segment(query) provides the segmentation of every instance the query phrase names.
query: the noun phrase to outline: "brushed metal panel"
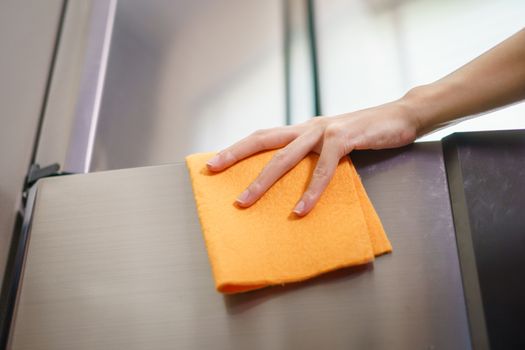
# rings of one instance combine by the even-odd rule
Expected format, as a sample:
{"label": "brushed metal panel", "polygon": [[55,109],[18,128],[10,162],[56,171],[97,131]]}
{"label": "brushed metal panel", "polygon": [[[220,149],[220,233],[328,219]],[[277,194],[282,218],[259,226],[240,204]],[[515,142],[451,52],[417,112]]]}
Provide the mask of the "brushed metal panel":
{"label": "brushed metal panel", "polygon": [[178,164],[113,171],[46,179],[39,183],[29,248],[12,339],[12,349],[92,349],[97,348],[148,349],[321,349],[465,349],[470,347],[466,315],[440,144],[421,144],[404,150],[356,153],[354,158],[367,188],[394,246],[394,253],[378,258],[372,266],[335,272],[304,283],[271,288],[235,296],[223,296],[215,292],[185,165]]}

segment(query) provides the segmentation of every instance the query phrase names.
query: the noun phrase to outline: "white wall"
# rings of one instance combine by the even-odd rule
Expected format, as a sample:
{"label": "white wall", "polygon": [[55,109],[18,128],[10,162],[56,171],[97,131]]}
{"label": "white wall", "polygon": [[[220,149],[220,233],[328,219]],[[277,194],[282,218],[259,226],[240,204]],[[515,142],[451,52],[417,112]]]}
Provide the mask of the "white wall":
{"label": "white wall", "polygon": [[[406,1],[384,0],[323,0],[317,2],[319,47],[321,67],[321,84],[323,115],[337,114],[367,107],[400,97],[411,87],[433,81],[453,71],[525,26],[525,0],[420,0]],[[525,104],[521,103],[447,128],[425,137],[420,140],[435,140],[455,131],[525,128]]]}

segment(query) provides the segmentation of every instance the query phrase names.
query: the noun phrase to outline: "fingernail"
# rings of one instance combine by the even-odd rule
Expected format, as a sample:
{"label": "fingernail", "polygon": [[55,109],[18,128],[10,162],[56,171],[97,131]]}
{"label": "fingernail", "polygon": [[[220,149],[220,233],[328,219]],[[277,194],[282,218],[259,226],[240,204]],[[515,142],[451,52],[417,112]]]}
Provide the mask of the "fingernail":
{"label": "fingernail", "polygon": [[218,165],[219,161],[219,155],[217,155],[215,156],[209,160],[207,161],[207,165],[212,167],[216,167]]}
{"label": "fingernail", "polygon": [[241,204],[245,204],[248,200],[250,193],[250,192],[247,188],[237,199],[236,201]]}
{"label": "fingernail", "polygon": [[305,207],[305,203],[302,200],[298,202],[293,211],[295,213],[301,215]]}

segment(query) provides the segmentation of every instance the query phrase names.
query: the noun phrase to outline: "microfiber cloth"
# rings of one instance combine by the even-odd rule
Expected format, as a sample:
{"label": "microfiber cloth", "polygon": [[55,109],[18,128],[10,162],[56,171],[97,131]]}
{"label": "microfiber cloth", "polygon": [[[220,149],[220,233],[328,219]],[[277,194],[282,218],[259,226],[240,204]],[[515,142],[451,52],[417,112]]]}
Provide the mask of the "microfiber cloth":
{"label": "microfiber cloth", "polygon": [[259,153],[241,161],[221,172],[215,173],[208,170],[206,163],[215,153],[200,153],[186,157],[198,213],[217,289],[221,293],[238,293],[274,285],[278,285],[305,280],[336,269],[369,263],[378,255],[391,252],[392,248],[379,219],[366,193],[358,175],[349,157],[343,157],[339,163],[333,178],[313,210],[305,217],[298,217],[291,211],[306,189],[319,156],[312,152],[275,183],[255,204],[248,208],[241,208],[234,204],[236,197],[254,180],[276,151],[272,150]]}

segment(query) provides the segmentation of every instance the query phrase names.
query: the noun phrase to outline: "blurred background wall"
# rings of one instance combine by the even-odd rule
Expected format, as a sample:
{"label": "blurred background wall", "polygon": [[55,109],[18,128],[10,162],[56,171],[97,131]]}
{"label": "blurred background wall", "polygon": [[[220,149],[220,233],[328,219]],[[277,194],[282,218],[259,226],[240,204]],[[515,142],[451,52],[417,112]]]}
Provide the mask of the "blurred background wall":
{"label": "blurred background wall", "polygon": [[[525,1],[516,0],[349,0],[318,0],[316,4],[318,29],[321,90],[323,113],[338,114],[382,103],[399,97],[412,87],[434,81],[450,73],[524,27]],[[455,131],[525,128],[525,104],[521,103],[434,133],[420,140],[436,140]]]}

